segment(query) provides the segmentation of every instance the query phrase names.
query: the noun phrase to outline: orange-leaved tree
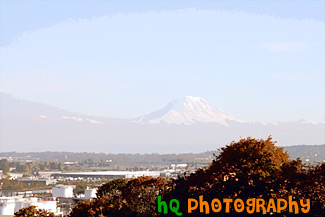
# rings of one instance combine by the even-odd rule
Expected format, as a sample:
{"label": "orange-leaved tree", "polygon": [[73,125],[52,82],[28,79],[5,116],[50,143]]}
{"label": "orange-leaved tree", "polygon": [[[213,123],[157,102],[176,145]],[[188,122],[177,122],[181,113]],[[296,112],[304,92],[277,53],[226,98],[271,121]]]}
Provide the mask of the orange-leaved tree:
{"label": "orange-leaved tree", "polygon": [[[205,201],[211,201],[215,198],[223,199],[224,198],[240,199],[245,200],[249,198],[262,198],[266,199],[275,198],[282,198],[287,199],[291,195],[295,200],[304,199],[310,199],[312,202],[312,207],[309,213],[303,216],[322,216],[325,211],[325,187],[324,176],[325,165],[310,168],[306,168],[299,159],[295,160],[290,160],[288,154],[284,152],[283,148],[277,147],[271,137],[265,140],[261,139],[256,139],[248,137],[237,142],[233,142],[225,147],[221,148],[221,152],[211,164],[206,168],[202,168],[191,174],[187,174],[174,181],[173,189],[162,197],[167,201],[173,198],[177,198],[180,202],[181,211],[184,216],[221,216],[228,215],[222,210],[218,213],[212,213],[209,215],[195,211],[191,214],[187,213],[188,198],[198,198],[202,195]],[[297,216],[285,209],[282,213],[269,213],[265,215],[258,213],[250,214],[250,216]],[[248,213],[238,213],[233,210],[230,216],[243,216]]]}
{"label": "orange-leaved tree", "polygon": [[98,197],[91,201],[84,201],[77,203],[76,207],[72,211],[70,215],[72,217],[104,216],[116,217],[121,216],[158,216],[156,199],[159,194],[168,191],[170,182],[166,179],[160,177],[156,178],[145,176],[129,180],[125,179],[116,179],[106,183],[98,188],[97,196]]}
{"label": "orange-leaved tree", "polygon": [[37,207],[35,206],[29,206],[24,208],[23,208],[18,211],[15,213],[14,214],[15,217],[30,217],[34,216],[43,217],[54,217],[54,213],[43,209],[37,209]]}

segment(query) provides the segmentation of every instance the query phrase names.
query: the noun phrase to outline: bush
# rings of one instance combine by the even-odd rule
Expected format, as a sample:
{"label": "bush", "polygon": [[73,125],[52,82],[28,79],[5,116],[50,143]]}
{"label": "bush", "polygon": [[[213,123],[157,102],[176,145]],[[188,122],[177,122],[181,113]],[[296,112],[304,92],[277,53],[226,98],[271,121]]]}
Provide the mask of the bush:
{"label": "bush", "polygon": [[34,216],[43,217],[54,217],[54,213],[53,212],[49,212],[45,210],[41,209],[37,209],[36,206],[31,206],[20,209],[18,212],[14,213],[14,216],[17,217],[30,217]]}

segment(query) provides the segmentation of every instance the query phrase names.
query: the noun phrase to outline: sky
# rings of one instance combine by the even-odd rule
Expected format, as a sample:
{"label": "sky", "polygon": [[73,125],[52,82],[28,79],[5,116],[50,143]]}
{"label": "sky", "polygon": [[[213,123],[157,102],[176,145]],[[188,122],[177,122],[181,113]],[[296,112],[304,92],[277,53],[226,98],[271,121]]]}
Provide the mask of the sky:
{"label": "sky", "polygon": [[259,121],[268,122],[305,120],[315,122],[325,122],[325,1],[72,1],[32,1],[0,0],[0,91],[22,99],[45,103],[69,110],[92,115],[125,118],[137,117],[159,109],[172,100],[188,95],[203,97],[211,103],[228,113],[249,121]]}

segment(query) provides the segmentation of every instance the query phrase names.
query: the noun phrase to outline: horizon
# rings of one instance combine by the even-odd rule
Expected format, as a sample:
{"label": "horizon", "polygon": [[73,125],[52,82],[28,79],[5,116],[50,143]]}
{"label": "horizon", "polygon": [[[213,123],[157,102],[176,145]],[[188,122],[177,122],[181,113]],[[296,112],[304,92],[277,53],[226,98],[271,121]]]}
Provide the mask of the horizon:
{"label": "horizon", "polygon": [[[63,110],[68,112],[75,113],[78,115],[84,115],[96,117],[101,117],[117,119],[130,120],[136,119],[147,115],[154,112],[158,111],[163,108],[171,102],[179,100],[183,98],[190,97],[199,98],[205,100],[207,100],[203,98],[198,96],[192,96],[188,95],[170,100],[170,101],[165,103],[163,106],[156,110],[136,117],[128,117],[130,118],[123,117],[105,116],[95,115],[84,113],[83,113],[79,111],[68,110],[68,109],[51,104],[44,102],[35,101],[23,98],[20,98],[12,94],[4,92],[0,92],[0,94],[3,94],[11,97],[15,99],[33,103],[40,104],[45,106],[54,107],[52,108]],[[255,121],[245,120],[245,122],[250,123],[256,123],[269,124],[285,122],[300,122],[316,124],[324,124],[325,120],[323,121],[310,121],[303,119],[296,119],[298,120],[284,121],[271,121],[267,122],[259,121]],[[220,108],[210,104],[212,106],[215,108],[223,110]],[[241,117],[236,117],[239,118]]]}
{"label": "horizon", "polygon": [[[209,152],[221,152],[217,150],[219,149],[227,146],[231,143],[230,141],[229,144],[225,144],[224,146],[219,147],[214,150],[208,150],[201,152],[187,152],[173,153],[175,152],[167,153],[156,152],[140,153],[131,153],[126,152],[120,153],[100,152],[83,152],[63,151],[42,151],[38,152],[32,151],[28,152],[10,151],[8,151],[4,152],[0,151],[1,154],[14,153],[20,154],[39,153],[47,153],[45,152],[54,153],[64,153],[83,154],[83,153],[90,154],[96,154],[115,155],[178,155],[197,154],[201,154]],[[279,146],[276,144],[277,147],[282,148],[298,147],[305,146],[309,147],[314,146],[325,146],[325,144],[311,144],[307,145],[305,144],[297,145]],[[237,141],[232,141],[232,142],[236,142]],[[263,138],[261,139],[265,139],[267,138]]]}

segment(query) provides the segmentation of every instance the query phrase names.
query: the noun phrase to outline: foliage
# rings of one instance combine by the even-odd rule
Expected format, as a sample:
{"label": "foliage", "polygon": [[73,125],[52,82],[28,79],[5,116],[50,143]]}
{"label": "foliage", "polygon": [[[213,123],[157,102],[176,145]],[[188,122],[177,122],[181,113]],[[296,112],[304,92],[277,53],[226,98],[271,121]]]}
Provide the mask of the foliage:
{"label": "foliage", "polygon": [[20,191],[36,189],[43,188],[41,189],[48,188],[45,184],[36,182],[27,183],[29,182],[23,182],[15,180],[11,180],[7,178],[1,180],[2,184],[2,191],[5,192],[9,192],[16,191],[14,192]]}
{"label": "foliage", "polygon": [[129,180],[123,179],[117,179],[109,182],[100,187],[97,194],[97,198],[92,201],[83,201],[78,203],[70,215],[72,217],[101,216],[139,216],[157,216],[156,207],[156,196],[167,191],[169,184],[168,180],[162,178],[142,177]]}
{"label": "foliage", "polygon": [[[289,156],[284,152],[282,148],[276,147],[270,136],[267,140],[258,140],[251,138],[243,139],[238,142],[234,142],[222,149],[221,152],[207,169],[200,169],[194,173],[187,176],[180,177],[175,183],[172,191],[164,196],[165,200],[173,198],[179,198],[184,216],[190,216],[185,208],[187,207],[187,198],[197,198],[202,194],[205,200],[210,201],[214,198],[239,198],[245,200],[249,198],[282,198],[287,199],[291,194],[296,200],[309,198],[312,202],[312,210],[304,216],[322,216],[325,210],[325,198],[324,169],[324,165],[313,168],[305,169],[300,159],[294,160],[289,160]],[[296,214],[291,214],[287,212],[279,213],[273,213],[272,216],[293,216]],[[242,216],[246,214],[240,213],[232,212],[232,216]],[[194,216],[209,216],[201,213],[194,213]],[[221,212],[217,214],[213,214],[213,216],[223,216],[226,214]],[[259,212],[249,216],[263,216]]]}
{"label": "foliage", "polygon": [[20,164],[19,161],[16,165],[16,172],[21,173],[27,172],[28,170],[27,165],[23,164]]}
{"label": "foliage", "polygon": [[30,206],[21,209],[15,213],[14,214],[15,217],[30,217],[34,216],[43,217],[54,217],[54,213],[53,212],[49,212],[43,209],[37,209],[36,206]]}
{"label": "foliage", "polygon": [[[242,139],[237,142],[233,142],[229,145],[221,149],[220,155],[216,156],[215,160],[206,168],[198,169],[195,173],[182,175],[175,180],[168,180],[160,178],[142,177],[128,181],[124,179],[118,179],[107,183],[100,187],[96,199],[92,201],[87,201],[78,203],[71,213],[71,217],[82,216],[158,216],[156,198],[157,194],[162,195],[164,201],[168,201],[174,198],[178,199],[180,203],[180,211],[185,216],[222,216],[227,215],[224,211],[207,215],[203,213],[195,212],[191,214],[187,213],[187,198],[197,198],[202,194],[205,201],[210,201],[215,198],[239,198],[243,200],[250,198],[281,198],[288,199],[289,196],[293,196],[296,201],[300,199],[310,199],[312,204],[309,213],[303,216],[321,217],[325,211],[325,164],[307,168],[300,159],[294,160],[290,160],[288,155],[282,148],[276,147],[270,136],[267,140],[250,138]],[[250,214],[250,216],[297,216],[286,209],[283,213],[269,213],[265,215],[258,213]],[[232,212],[232,216],[245,216],[246,213],[240,213]],[[174,216],[170,212],[167,216]]]}
{"label": "foliage", "polygon": [[97,193],[97,197],[100,198],[104,196],[106,196],[113,195],[117,193],[118,189],[120,189],[126,185],[128,181],[127,179],[121,178],[117,178],[119,179],[115,179],[104,184],[99,187]]}
{"label": "foliage", "polygon": [[8,173],[10,169],[8,163],[9,162],[5,159],[1,159],[0,162],[0,171],[1,169],[4,173]]}
{"label": "foliage", "polygon": [[75,186],[76,186],[74,190],[73,189],[74,194],[80,194],[84,193],[87,188],[87,183],[86,183],[82,181],[81,182],[77,182]]}

